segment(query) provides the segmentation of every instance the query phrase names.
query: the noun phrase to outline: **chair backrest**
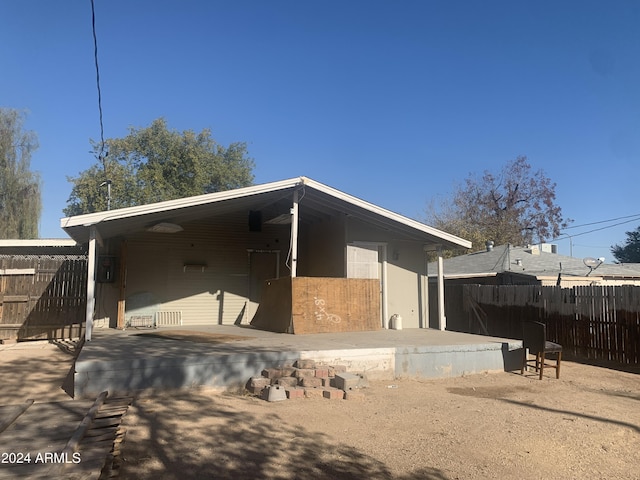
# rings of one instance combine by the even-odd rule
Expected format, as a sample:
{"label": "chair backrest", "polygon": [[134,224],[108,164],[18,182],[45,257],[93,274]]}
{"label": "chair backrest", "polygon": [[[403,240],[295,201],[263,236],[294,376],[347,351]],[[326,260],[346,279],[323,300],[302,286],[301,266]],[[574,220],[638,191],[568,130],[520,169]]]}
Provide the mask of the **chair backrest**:
{"label": "chair backrest", "polygon": [[531,321],[523,321],[523,347],[528,349],[532,352],[540,352],[544,351],[546,338],[546,327],[544,323]]}

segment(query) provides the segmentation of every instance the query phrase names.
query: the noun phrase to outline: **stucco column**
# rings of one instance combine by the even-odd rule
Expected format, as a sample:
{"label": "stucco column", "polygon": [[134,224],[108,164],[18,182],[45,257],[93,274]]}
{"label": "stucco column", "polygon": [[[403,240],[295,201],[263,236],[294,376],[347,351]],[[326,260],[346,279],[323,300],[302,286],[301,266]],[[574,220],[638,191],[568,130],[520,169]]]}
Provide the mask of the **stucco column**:
{"label": "stucco column", "polygon": [[438,304],[438,321],[439,329],[443,331],[446,330],[445,302],[444,280],[443,265],[442,249],[438,248],[437,275]]}

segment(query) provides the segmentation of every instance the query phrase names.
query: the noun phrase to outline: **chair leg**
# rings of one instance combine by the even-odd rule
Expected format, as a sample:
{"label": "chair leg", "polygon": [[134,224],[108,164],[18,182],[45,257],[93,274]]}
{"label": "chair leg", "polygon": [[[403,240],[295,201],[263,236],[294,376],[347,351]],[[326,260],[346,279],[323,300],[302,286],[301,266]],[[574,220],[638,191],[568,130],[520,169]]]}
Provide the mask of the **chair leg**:
{"label": "chair leg", "polygon": [[540,363],[540,368],[539,379],[542,380],[543,376],[544,367],[545,361],[545,355],[544,351],[540,353],[541,362]]}
{"label": "chair leg", "polygon": [[540,357],[540,353],[538,352],[536,352],[535,367],[535,371],[536,373],[539,371]]}
{"label": "chair leg", "polygon": [[523,352],[521,368],[521,375],[524,375],[524,372],[527,366],[527,349],[525,348],[523,348]]}
{"label": "chair leg", "polygon": [[558,352],[556,367],[556,378],[559,379],[560,377],[560,372],[561,360],[562,352]]}

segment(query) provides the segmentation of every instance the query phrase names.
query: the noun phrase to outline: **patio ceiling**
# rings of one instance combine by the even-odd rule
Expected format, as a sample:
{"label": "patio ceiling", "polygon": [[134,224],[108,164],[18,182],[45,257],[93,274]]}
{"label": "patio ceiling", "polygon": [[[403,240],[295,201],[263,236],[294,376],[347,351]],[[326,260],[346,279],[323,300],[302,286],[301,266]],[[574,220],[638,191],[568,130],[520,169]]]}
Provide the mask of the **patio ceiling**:
{"label": "patio ceiling", "polygon": [[245,215],[250,211],[262,211],[262,222],[286,223],[292,204],[294,190],[299,190],[299,219],[302,224],[314,223],[337,215],[348,215],[395,233],[401,238],[450,247],[470,248],[471,243],[465,240],[359,199],[304,177],[297,177],[292,179],[227,191],[114,210],[76,216],[61,219],[61,226],[71,238],[80,243],[88,242],[90,227],[95,226],[102,239],[138,233],[161,222],[182,225],[195,222],[202,223],[215,222],[217,217],[234,213]]}

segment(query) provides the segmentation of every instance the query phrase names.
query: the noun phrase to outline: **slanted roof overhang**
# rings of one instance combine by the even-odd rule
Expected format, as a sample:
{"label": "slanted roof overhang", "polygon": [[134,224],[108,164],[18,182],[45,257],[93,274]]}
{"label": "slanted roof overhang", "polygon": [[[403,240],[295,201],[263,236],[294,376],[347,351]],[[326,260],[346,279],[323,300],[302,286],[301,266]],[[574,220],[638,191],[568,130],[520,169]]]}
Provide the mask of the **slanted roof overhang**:
{"label": "slanted roof overhang", "polygon": [[216,216],[231,213],[246,213],[251,210],[262,210],[271,208],[274,212],[288,213],[294,190],[299,189],[300,222],[306,222],[325,217],[340,214],[354,217],[384,229],[395,232],[404,238],[431,244],[441,245],[446,248],[471,248],[471,242],[447,233],[365,201],[305,177],[298,177],[290,179],[226,191],[119,209],[74,216],[61,219],[61,226],[70,237],[81,243],[88,242],[90,229],[93,225],[103,239],[137,233],[161,222],[180,224],[201,221],[213,221]]}

